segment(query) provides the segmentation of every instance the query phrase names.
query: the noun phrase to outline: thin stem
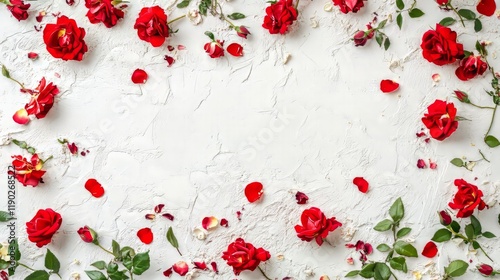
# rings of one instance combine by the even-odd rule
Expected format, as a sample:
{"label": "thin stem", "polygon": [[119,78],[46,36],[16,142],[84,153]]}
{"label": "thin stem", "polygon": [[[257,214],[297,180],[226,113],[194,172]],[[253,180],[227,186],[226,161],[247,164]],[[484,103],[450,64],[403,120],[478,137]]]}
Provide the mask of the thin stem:
{"label": "thin stem", "polygon": [[130,280],[133,280],[133,275],[132,271],[129,271],[130,275]]}
{"label": "thin stem", "polygon": [[297,11],[298,7],[300,0],[297,0],[297,1],[295,5],[295,8]]}
{"label": "thin stem", "polygon": [[56,274],[61,280],[62,278],[59,273],[54,273],[52,274]]}
{"label": "thin stem", "polygon": [[395,280],[399,280],[398,279],[394,273],[393,273],[391,269],[391,273]]}
{"label": "thin stem", "polygon": [[99,244],[97,244],[97,246],[106,252],[114,256],[114,253],[106,249]]}
{"label": "thin stem", "polygon": [[180,256],[182,256],[182,254],[178,248],[176,248],[176,249]]}
{"label": "thin stem", "polygon": [[268,280],[273,280],[267,276],[260,266],[257,266],[257,267],[265,278]]}
{"label": "thin stem", "polygon": [[477,105],[471,102],[469,102],[469,104],[475,107],[482,109],[489,109],[493,110],[495,109],[494,107],[482,106]]}
{"label": "thin stem", "polygon": [[25,89],[24,85],[15,79],[11,77],[9,77],[9,79],[15,82],[23,89]]}
{"label": "thin stem", "polygon": [[482,247],[483,246],[479,246],[479,247],[481,250],[489,260],[493,262],[493,260],[485,251]]}
{"label": "thin stem", "polygon": [[28,269],[32,271],[34,271],[36,270],[22,263],[18,262],[17,263],[17,264]]}
{"label": "thin stem", "polygon": [[448,5],[457,15],[458,15],[461,22],[464,27],[465,27],[465,25],[464,21],[462,17],[458,12],[455,7],[452,6],[450,2]]}
{"label": "thin stem", "polygon": [[184,15],[177,17],[178,18],[174,18],[173,20],[167,22],[167,26],[168,25],[185,17],[187,16],[185,15]]}
{"label": "thin stem", "polygon": [[496,104],[493,110],[494,110],[492,116],[492,117],[489,128],[488,129],[485,136],[488,136],[492,128],[496,113],[496,111],[498,107],[498,105]]}
{"label": "thin stem", "polygon": [[222,7],[218,1],[216,0],[215,1],[216,5],[219,7],[220,11],[220,18],[230,24],[230,26],[234,28],[235,26],[236,28],[236,25],[226,18],[223,13]]}
{"label": "thin stem", "polygon": [[487,159],[486,158],[480,149],[479,152],[480,154],[484,160],[490,163],[491,162]]}

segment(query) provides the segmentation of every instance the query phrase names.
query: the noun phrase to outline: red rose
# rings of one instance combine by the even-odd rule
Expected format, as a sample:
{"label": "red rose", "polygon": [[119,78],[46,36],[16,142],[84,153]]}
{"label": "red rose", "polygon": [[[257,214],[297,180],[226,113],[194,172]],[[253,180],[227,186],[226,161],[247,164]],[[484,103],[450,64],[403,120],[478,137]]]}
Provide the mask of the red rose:
{"label": "red rose", "polygon": [[223,56],[224,56],[224,49],[223,47],[224,41],[217,40],[205,44],[204,47],[205,52],[212,58],[217,58]]}
{"label": "red rose", "polygon": [[29,10],[30,4],[25,4],[23,0],[10,0],[10,4],[8,0],[7,5],[7,7],[12,14],[18,21],[25,20],[27,19],[29,15],[27,11]]}
{"label": "red rose", "polygon": [[83,226],[85,227],[80,228],[77,232],[82,240],[87,243],[93,243],[97,245],[99,244],[98,239],[97,240],[98,236],[97,233],[91,228],[87,226]]}
{"label": "red rose", "polygon": [[493,267],[489,266],[491,265],[483,264],[481,264],[477,266],[478,271],[484,276],[487,277],[492,275],[494,271]]}
{"label": "red rose", "polygon": [[333,0],[334,5],[339,6],[342,13],[346,14],[352,11],[353,13],[357,13],[364,5],[363,0]]}
{"label": "red rose", "polygon": [[309,242],[316,239],[317,244],[321,246],[323,243],[323,239],[326,238],[329,233],[342,226],[343,225],[334,218],[336,217],[327,218],[321,210],[315,207],[311,207],[311,208],[304,210],[301,216],[301,221],[302,225],[296,225],[295,228],[297,235],[301,240]]}
{"label": "red rose", "polygon": [[31,99],[29,103],[25,105],[23,109],[17,111],[13,117],[14,121],[20,124],[25,124],[29,122],[29,115],[34,115],[38,119],[44,118],[52,107],[54,103],[55,96],[60,92],[57,86],[50,83],[47,85],[45,77],[44,79],[43,77],[38,86],[35,90],[23,89],[22,91],[31,95]]}
{"label": "red rose", "polygon": [[435,139],[441,141],[445,139],[455,132],[458,127],[458,123],[455,119],[457,111],[453,103],[448,103],[445,101],[437,100],[428,107],[428,113],[426,113],[422,119],[423,124],[430,130],[431,137]]}
{"label": "red rose", "polygon": [[480,56],[472,55],[466,58],[465,58],[460,61],[460,66],[456,69],[455,73],[458,78],[463,81],[469,80],[479,75],[481,75],[487,70],[488,66],[486,62],[482,61]]}
{"label": "red rose", "polygon": [[422,40],[421,47],[423,51],[423,57],[430,62],[440,66],[447,64],[453,63],[456,59],[460,59],[464,56],[463,45],[457,42],[457,33],[453,31],[449,28],[436,24],[436,30],[429,30],[424,33]]}
{"label": "red rose", "polygon": [[371,25],[367,25],[368,30],[366,31],[359,30],[354,36],[353,39],[355,46],[364,46],[367,42],[368,40],[373,38],[374,34],[374,32]]}
{"label": "red rose", "polygon": [[11,157],[15,160],[13,160],[12,164],[15,170],[15,176],[17,180],[25,186],[29,185],[35,187],[41,182],[43,182],[42,177],[46,171],[42,170],[43,166],[43,162],[39,158],[38,154],[33,154],[30,161],[25,158],[19,155]]}
{"label": "red rose", "polygon": [[85,0],[85,5],[89,10],[86,15],[91,23],[96,24],[102,22],[106,27],[110,28],[116,25],[119,19],[124,18],[124,13],[121,9],[114,6],[115,1],[107,0]]}
{"label": "red rose", "polygon": [[435,1],[439,4],[438,5],[442,6],[446,6],[449,2],[449,0],[437,0]]}
{"label": "red rose", "polygon": [[4,271],[0,271],[0,279],[3,280],[9,280],[8,273]]}
{"label": "red rose", "polygon": [[134,26],[134,29],[137,29],[138,35],[141,40],[151,43],[153,47],[157,47],[161,46],[169,35],[169,28],[167,24],[167,16],[162,8],[158,6],[151,7],[146,7],[141,10]]}
{"label": "red rose", "polygon": [[483,195],[482,191],[478,189],[478,187],[469,183],[462,179],[456,179],[454,182],[455,186],[457,186],[458,190],[453,199],[453,201],[448,204],[450,208],[455,210],[459,210],[457,214],[457,218],[465,218],[471,216],[476,208],[483,210],[486,206],[485,202],[482,199]]}
{"label": "red rose", "polygon": [[44,210],[40,209],[32,219],[32,220],[26,223],[27,228],[28,238],[31,242],[36,243],[36,246],[40,248],[45,245],[49,244],[53,236],[60,227],[62,222],[62,218],[60,214],[49,208]]}
{"label": "red rose", "polygon": [[46,45],[47,50],[53,57],[65,60],[73,60],[82,61],[84,53],[86,53],[88,49],[84,39],[86,33],[83,28],[79,28],[74,20],[62,15],[57,20],[56,24],[47,24],[43,32],[43,39]]}
{"label": "red rose", "polygon": [[242,271],[247,270],[253,271],[257,268],[260,263],[267,261],[271,257],[268,251],[262,248],[256,248],[251,244],[245,242],[242,238],[238,238],[235,242],[231,243],[223,254],[222,258],[226,261],[228,265],[232,267],[235,275],[239,275]]}
{"label": "red rose", "polygon": [[242,25],[243,26],[236,26],[235,29],[236,33],[237,31],[237,35],[245,39],[247,39],[247,36],[251,34],[248,29],[248,28]]}
{"label": "red rose", "polygon": [[297,19],[298,12],[296,8],[292,5],[292,0],[279,0],[266,8],[266,14],[267,14],[264,18],[264,22],[262,26],[266,29],[268,29],[270,34],[284,34],[288,31],[288,27]]}

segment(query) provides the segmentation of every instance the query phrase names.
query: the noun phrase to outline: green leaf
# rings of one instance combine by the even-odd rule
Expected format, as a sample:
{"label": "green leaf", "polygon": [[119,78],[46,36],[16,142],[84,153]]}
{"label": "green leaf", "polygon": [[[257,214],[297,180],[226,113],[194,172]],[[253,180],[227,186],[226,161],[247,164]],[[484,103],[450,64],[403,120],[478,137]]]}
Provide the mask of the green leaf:
{"label": "green leaf", "polygon": [[85,271],[85,272],[90,279],[93,280],[107,280],[107,278],[102,272],[98,271]]}
{"label": "green leaf", "polygon": [[482,232],[482,227],[480,221],[473,215],[470,216],[472,227],[473,225],[475,235],[480,235]]}
{"label": "green leaf", "polygon": [[405,6],[404,2],[402,1],[404,0],[396,0],[396,5],[399,10],[403,10]]}
{"label": "green leaf", "polygon": [[487,135],[484,140],[487,145],[492,148],[496,147],[500,145],[500,141],[495,137],[492,135]]}
{"label": "green leaf", "polygon": [[402,241],[396,241],[394,245],[394,248],[396,252],[400,255],[410,257],[418,257],[418,254],[416,248],[412,245],[406,242]]}
{"label": "green leaf", "polygon": [[466,9],[460,9],[458,12],[458,14],[466,19],[471,20],[472,20],[476,19],[476,15],[473,11]]}
{"label": "green leaf", "polygon": [[353,270],[355,271],[351,271],[344,276],[347,277],[354,277],[360,274],[358,273],[361,271],[357,270]]}
{"label": "green leaf", "polygon": [[121,271],[117,271],[109,273],[108,271],[108,276],[110,280],[126,280],[130,278],[127,276],[128,272],[127,270],[123,270]]}
{"label": "green leaf", "polygon": [[50,270],[51,270],[56,273],[58,273],[60,269],[60,263],[56,256],[48,249],[45,257],[45,267]]}
{"label": "green leaf", "polygon": [[388,230],[392,228],[393,222],[391,220],[387,219],[385,219],[377,224],[374,228],[374,230],[381,232],[387,231]]}
{"label": "green leaf", "polygon": [[362,267],[361,271],[359,273],[360,276],[364,278],[373,278],[374,276],[375,263],[369,263]]}
{"label": "green leaf", "polygon": [[98,261],[91,264],[91,266],[93,266],[100,270],[102,270],[106,268],[106,263],[103,261]]}
{"label": "green leaf", "polygon": [[208,31],[207,30],[204,34],[210,38],[211,40],[215,40],[214,35],[212,32]]}
{"label": "green leaf", "polygon": [[406,259],[403,257],[395,257],[390,260],[390,265],[393,269],[405,272],[405,273],[407,272],[407,268]]}
{"label": "green leaf", "polygon": [[458,167],[463,167],[465,165],[462,159],[458,158],[455,158],[450,161],[453,165],[454,165]]}
{"label": "green leaf", "polygon": [[448,241],[451,239],[452,235],[452,234],[448,229],[444,228],[440,229],[439,229],[434,235],[431,240],[435,242],[441,243],[442,242]]}
{"label": "green leaf", "polygon": [[36,153],[36,149],[32,147],[28,147],[26,150],[31,154],[35,154]]}
{"label": "green leaf", "polygon": [[229,15],[228,14],[228,18],[233,19],[231,20],[236,20],[245,18],[246,16],[244,14],[240,13],[233,13]]}
{"label": "green leaf", "polygon": [[381,244],[379,245],[375,248],[381,252],[386,252],[392,249],[391,248],[389,245],[385,244]]}
{"label": "green leaf", "polygon": [[0,270],[4,270],[8,268],[9,268],[10,264],[11,263],[2,259],[0,259]]}
{"label": "green leaf", "polygon": [[481,247],[479,243],[477,241],[473,241],[472,244],[473,248],[476,250],[480,248]]}
{"label": "green leaf", "polygon": [[397,238],[401,238],[407,235],[411,232],[412,229],[408,227],[403,227],[405,228],[401,228],[396,234]]}
{"label": "green leaf", "polygon": [[15,219],[14,217],[9,214],[9,212],[4,211],[0,211],[0,222],[6,222],[10,220]]}
{"label": "green leaf", "polygon": [[183,1],[178,4],[177,3],[177,8],[184,8],[188,6],[190,4],[190,0],[183,0]]}
{"label": "green leaf", "polygon": [[450,263],[448,267],[445,268],[445,271],[447,275],[453,277],[457,277],[462,276],[466,272],[469,265],[465,261],[459,260],[455,260]]}
{"label": "green leaf", "polygon": [[400,221],[404,216],[404,206],[402,201],[401,198],[398,198],[393,204],[389,210],[389,213],[391,217],[394,221],[396,223]]}
{"label": "green leaf", "polygon": [[449,26],[455,23],[457,21],[454,18],[450,17],[445,17],[447,18],[443,18],[439,23],[440,25],[445,26]]}
{"label": "green leaf", "polygon": [[126,259],[130,259],[130,260],[135,256],[135,252],[134,249],[128,246],[124,246],[120,251],[121,258]]}
{"label": "green leaf", "polygon": [[120,245],[114,240],[112,240],[112,246],[113,256],[114,254],[115,258],[119,258],[121,257],[120,250]]}
{"label": "green leaf", "polygon": [[482,236],[486,238],[495,238],[496,236],[496,235],[492,233],[487,231],[487,232],[482,233]]}
{"label": "green leaf", "polygon": [[22,149],[26,149],[28,146],[26,142],[24,141],[19,141],[15,139],[13,139],[12,142],[13,143],[18,146]]}
{"label": "green leaf", "polygon": [[7,78],[10,78],[10,74],[8,70],[5,66],[6,65],[2,65],[2,75]]}
{"label": "green leaf", "polygon": [[43,270],[38,270],[36,271],[35,271],[26,277],[24,280],[49,280],[50,275],[49,274],[47,271]]}
{"label": "green leaf", "polygon": [[384,263],[376,263],[374,271],[374,279],[377,280],[388,280],[391,276],[392,274],[390,268]]}
{"label": "green leaf", "polygon": [[177,249],[179,247],[178,242],[173,232],[173,231],[172,227],[169,227],[169,228],[166,235],[167,239],[172,246]]}
{"label": "green leaf", "polygon": [[475,32],[478,32],[482,30],[482,23],[479,19],[475,19],[474,22],[474,28]]}
{"label": "green leaf", "polygon": [[383,29],[385,26],[387,22],[387,18],[386,20],[384,20],[379,23],[377,28],[379,29]]}
{"label": "green leaf", "polygon": [[399,29],[402,29],[403,19],[403,18],[401,14],[402,13],[399,13],[396,18],[397,26],[398,24]]}
{"label": "green leaf", "polygon": [[470,240],[474,239],[475,235],[474,230],[474,226],[473,228],[472,224],[469,224],[465,226],[465,231],[466,235]]}
{"label": "green leaf", "polygon": [[386,36],[384,43],[384,49],[387,50],[389,49],[391,43],[389,38],[387,37]]}
{"label": "green leaf", "polygon": [[375,37],[376,41],[380,47],[381,45],[382,47],[383,39],[384,39],[382,34],[380,32],[376,32]]}
{"label": "green leaf", "polygon": [[417,18],[423,16],[425,13],[421,10],[417,8],[415,8],[409,11],[409,16],[412,18]]}
{"label": "green leaf", "polygon": [[140,275],[144,272],[150,268],[150,262],[149,251],[146,252],[137,254],[133,259],[133,268],[132,272],[136,275]]}
{"label": "green leaf", "polygon": [[459,232],[461,227],[459,223],[456,221],[452,221],[452,224],[451,222],[450,226],[455,233],[458,233]]}

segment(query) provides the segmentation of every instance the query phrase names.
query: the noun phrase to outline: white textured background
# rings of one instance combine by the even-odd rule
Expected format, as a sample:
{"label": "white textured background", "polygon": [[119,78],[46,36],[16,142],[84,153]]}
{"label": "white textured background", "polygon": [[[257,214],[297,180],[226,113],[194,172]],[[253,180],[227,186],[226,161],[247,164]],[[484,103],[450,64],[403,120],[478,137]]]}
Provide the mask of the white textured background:
{"label": "white textured background", "polygon": [[[40,250],[27,240],[24,224],[41,208],[50,207],[63,215],[63,225],[48,247],[62,260],[62,277],[69,280],[73,271],[83,273],[93,261],[110,258],[96,247],[82,242],[75,231],[87,224],[100,233],[102,245],[107,246],[114,239],[143,251],[151,250],[151,269],[138,279],[163,279],[162,271],[181,259],[165,239],[166,228],[173,226],[186,260],[199,259],[218,262],[220,276],[202,273],[198,279],[233,279],[232,271],[219,256],[228,244],[239,236],[270,251],[273,257],[263,266],[269,275],[276,278],[317,279],[322,275],[342,278],[346,272],[360,267],[360,263],[350,267],[345,260],[353,252],[344,248],[350,232],[355,232],[352,242],[361,239],[375,245],[390,241],[390,235],[373,231],[374,224],[385,217],[390,204],[401,195],[407,209],[403,224],[413,228],[412,237],[419,252],[439,226],[436,211],[445,208],[455,191],[452,181],[459,177],[479,185],[491,207],[496,205],[500,175],[500,150],[489,149],[482,141],[491,114],[456,102],[460,115],[473,121],[460,123],[458,131],[446,141],[426,143],[414,135],[423,127],[420,120],[427,106],[437,98],[452,100],[451,91],[458,88],[470,93],[478,104],[489,104],[490,100],[482,89],[489,89],[490,76],[463,83],[454,76],[455,66],[438,67],[423,60],[419,46],[422,34],[442,18],[453,14],[441,11],[429,0],[418,4],[427,14],[413,21],[406,15],[402,32],[394,23],[387,26],[386,33],[392,40],[392,47],[385,53],[373,40],[364,48],[355,48],[350,38],[358,28],[363,29],[375,11],[382,18],[396,10],[393,1],[369,1],[359,14],[344,15],[337,11],[325,12],[322,6],[329,1],[301,1],[298,25],[286,36],[269,35],[261,26],[266,2],[237,0],[223,3],[226,13],[243,12],[249,17],[238,22],[250,27],[252,34],[245,42],[216,18],[208,18],[202,25],[194,26],[186,19],[172,25],[180,30],[160,49],[138,39],[133,25],[140,8],[156,4],[165,7],[173,3],[165,1],[132,1],[123,21],[111,29],[89,23],[83,1],[70,8],[63,0],[33,2],[29,21],[17,22],[4,7],[0,7],[0,62],[11,70],[11,75],[33,88],[44,75],[62,90],[47,118],[22,126],[13,122],[12,115],[28,101],[13,82],[0,78],[1,109],[0,119],[2,190],[6,194],[6,171],[12,155],[22,153],[18,147],[7,145],[9,137],[25,140],[40,151],[43,158],[55,156],[46,166],[45,184],[35,188],[25,188],[18,184],[18,234],[25,263],[42,269],[44,249]],[[34,30],[36,12],[43,9],[49,13],[43,23],[56,21],[50,14],[59,12],[75,19],[87,32],[86,41],[90,49],[82,62],[65,62],[52,58],[45,49],[41,33]],[[337,232],[329,237],[334,247],[299,241],[293,228],[304,208],[318,206],[329,216],[336,216],[343,224],[343,234]],[[492,41],[490,61],[499,69],[498,18],[483,19],[484,30],[476,35],[470,22],[465,30],[458,23],[453,26],[465,48],[472,51],[476,39]],[[206,30],[212,30],[218,38],[241,43],[246,50],[243,58],[210,59],[203,51]],[[440,255],[434,259],[438,271],[452,259],[487,261],[483,254],[467,254],[467,248],[450,243],[439,245]],[[212,216],[229,219],[230,228],[219,228],[202,242],[191,236],[191,229],[200,224],[203,217]],[[262,202],[249,205],[243,194],[244,185],[252,181],[261,181],[266,188]],[[472,160],[480,158],[479,147],[492,163],[482,162],[472,172],[449,165],[450,158],[465,156]],[[57,142],[56,138],[66,138],[91,151],[87,157],[73,157]],[[144,216],[158,203],[166,203],[165,211],[175,215],[174,223],[161,218],[154,222],[145,220]],[[485,229],[500,235],[500,228],[496,220],[498,206],[479,214]],[[101,199],[93,198],[83,187],[87,178],[95,178],[103,184],[107,194]],[[187,50],[176,53],[177,62],[169,69],[164,59],[167,44],[186,46]],[[386,95],[379,92],[379,80],[396,79],[402,86],[397,93]],[[144,68],[150,75],[149,82],[140,87],[131,83],[130,76],[135,68]],[[141,227],[152,227],[156,240],[149,246],[141,244],[135,234]],[[366,195],[361,193],[351,183],[355,176],[364,176],[372,187]],[[436,160],[438,170],[416,169],[418,158]],[[493,258],[500,258],[498,238],[483,242]],[[310,196],[306,206],[296,205],[294,194],[298,189]],[[410,262],[409,269],[423,271],[428,259],[421,257]],[[240,279],[260,279],[260,273],[241,273]],[[41,54],[35,62],[26,57],[30,50]],[[438,72],[443,80],[435,86],[430,76]],[[187,10],[168,11],[169,18],[177,17]],[[474,9],[473,1],[454,5]],[[462,279],[479,279],[479,273],[470,273]],[[493,130],[493,135],[500,136],[499,120]],[[15,280],[27,275],[25,270],[19,269]],[[235,212],[244,208],[241,221],[237,220]],[[0,201],[5,209],[6,195],[1,194]],[[305,274],[308,268],[316,273],[311,278]],[[311,19],[318,20],[318,28],[311,27]],[[409,272],[398,279],[413,279]],[[376,252],[370,259],[382,259]],[[2,226],[2,237],[8,234]],[[282,262],[275,257],[284,254]]]}

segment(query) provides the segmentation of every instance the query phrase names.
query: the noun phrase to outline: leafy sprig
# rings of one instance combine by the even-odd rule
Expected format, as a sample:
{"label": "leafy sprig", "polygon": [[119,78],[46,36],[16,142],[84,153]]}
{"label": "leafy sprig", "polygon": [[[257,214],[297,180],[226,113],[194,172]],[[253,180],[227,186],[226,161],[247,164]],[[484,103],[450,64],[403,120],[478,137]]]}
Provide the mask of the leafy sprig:
{"label": "leafy sprig", "polygon": [[403,24],[403,17],[402,12],[407,12],[411,19],[412,18],[417,18],[422,17],[425,13],[421,10],[417,8],[416,7],[417,2],[418,1],[414,0],[411,6],[407,9],[405,9],[405,4],[403,0],[396,0],[396,5],[398,10],[395,12],[397,13],[396,20],[399,29],[401,29]]}

